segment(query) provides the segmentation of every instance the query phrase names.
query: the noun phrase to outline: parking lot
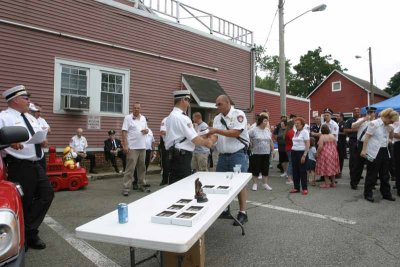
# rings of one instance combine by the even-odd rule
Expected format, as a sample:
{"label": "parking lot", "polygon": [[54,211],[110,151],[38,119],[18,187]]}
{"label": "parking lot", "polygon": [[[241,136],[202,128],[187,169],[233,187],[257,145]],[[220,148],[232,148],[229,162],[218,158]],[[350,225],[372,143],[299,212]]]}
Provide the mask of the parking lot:
{"label": "parking lot", "polygon": [[[342,179],[338,179],[338,186],[334,189],[322,189],[310,186],[309,196],[288,193],[289,186],[285,184],[285,179],[280,177],[275,165],[270,174],[270,184],[272,191],[259,190],[255,192],[249,190],[248,199],[248,210],[249,222],[245,224],[246,235],[242,237],[240,228],[232,226],[230,220],[217,220],[206,233],[206,266],[348,266],[400,266],[400,259],[398,249],[400,245],[400,199],[394,202],[382,200],[379,191],[375,191],[375,204],[363,200],[362,186],[356,191],[350,190],[347,164]],[[56,192],[56,196],[45,220],[40,229],[40,236],[47,244],[47,249],[39,251],[30,249],[26,255],[26,266],[130,266],[129,248],[110,244],[82,240],[75,238],[75,228],[115,209],[119,202],[131,202],[143,197],[146,193],[132,192],[128,198],[121,195],[121,178],[116,178],[93,180],[85,190]],[[154,174],[147,176],[152,191],[159,190],[160,174]],[[137,260],[153,255],[155,251],[138,249],[136,254]],[[139,266],[158,266],[158,262],[155,258]],[[236,214],[238,204],[235,200],[231,206]],[[140,216],[140,214],[131,214],[128,216]]]}

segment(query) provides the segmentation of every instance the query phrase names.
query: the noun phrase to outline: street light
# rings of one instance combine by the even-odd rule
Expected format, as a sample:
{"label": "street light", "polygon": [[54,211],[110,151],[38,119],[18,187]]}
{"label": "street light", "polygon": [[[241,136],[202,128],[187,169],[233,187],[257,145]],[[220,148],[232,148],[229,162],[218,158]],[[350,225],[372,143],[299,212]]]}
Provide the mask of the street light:
{"label": "street light", "polygon": [[279,7],[279,63],[280,85],[280,93],[281,111],[281,115],[286,115],[286,73],[285,65],[286,61],[284,49],[284,29],[286,25],[304,15],[309,12],[316,12],[325,10],[327,6],[324,4],[319,5],[311,9],[304,12],[286,23],[284,23],[283,9],[284,5],[284,0],[279,0],[278,9]]}
{"label": "street light", "polygon": [[[369,63],[370,81],[370,87],[371,99],[368,105],[370,105],[374,104],[374,95],[373,78],[372,60],[372,56],[371,47],[368,48],[369,56]],[[362,58],[362,56],[356,55],[355,58],[358,59]]]}

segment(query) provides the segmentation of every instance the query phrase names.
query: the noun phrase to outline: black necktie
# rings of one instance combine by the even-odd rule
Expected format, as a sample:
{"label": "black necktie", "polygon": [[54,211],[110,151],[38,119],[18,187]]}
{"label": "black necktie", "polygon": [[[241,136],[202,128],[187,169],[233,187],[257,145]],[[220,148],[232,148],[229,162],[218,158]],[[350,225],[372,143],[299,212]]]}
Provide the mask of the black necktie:
{"label": "black necktie", "polygon": [[[21,113],[22,118],[23,118],[26,125],[32,137],[35,133],[29,121],[23,113]],[[42,153],[41,146],[40,144],[35,144],[35,146],[36,156],[40,159],[42,157]]]}
{"label": "black necktie", "polygon": [[115,140],[112,140],[112,150],[116,150],[116,147]]}

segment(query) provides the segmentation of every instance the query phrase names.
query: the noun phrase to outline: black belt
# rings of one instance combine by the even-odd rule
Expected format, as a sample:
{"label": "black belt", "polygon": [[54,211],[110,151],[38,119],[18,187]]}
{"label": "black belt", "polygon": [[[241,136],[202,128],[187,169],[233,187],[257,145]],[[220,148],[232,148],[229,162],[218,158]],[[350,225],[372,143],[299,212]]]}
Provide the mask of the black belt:
{"label": "black belt", "polygon": [[235,152],[231,153],[220,153],[220,155],[226,155],[227,156],[232,155],[238,153],[245,153],[246,155],[247,151],[244,149],[246,148],[243,148]]}
{"label": "black belt", "polygon": [[180,156],[188,154],[192,154],[192,151],[190,151],[182,149],[175,148],[171,148],[167,151],[173,154],[175,156]]}
{"label": "black belt", "polygon": [[36,160],[20,159],[16,158],[10,155],[7,155],[5,159],[6,162],[9,163],[28,163],[33,165],[37,164],[41,164],[40,163],[41,160]]}

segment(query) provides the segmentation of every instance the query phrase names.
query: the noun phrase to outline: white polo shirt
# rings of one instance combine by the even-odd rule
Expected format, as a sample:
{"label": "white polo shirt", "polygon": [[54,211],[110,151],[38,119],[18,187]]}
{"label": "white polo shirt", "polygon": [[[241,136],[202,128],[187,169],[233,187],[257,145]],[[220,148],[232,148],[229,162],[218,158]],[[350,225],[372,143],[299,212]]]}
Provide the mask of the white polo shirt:
{"label": "white polo shirt", "polygon": [[75,152],[86,152],[86,147],[87,149],[88,145],[86,138],[83,136],[79,137],[76,135],[72,137],[69,144],[70,146],[74,151]]}
{"label": "white polo shirt", "polygon": [[[7,126],[20,126],[26,128],[28,131],[30,139],[32,137],[22,117],[20,112],[12,108],[8,107],[8,108],[0,113],[0,128]],[[35,148],[34,144],[26,144],[26,142],[22,142],[24,148],[20,150],[16,150],[10,147],[4,149],[5,153],[19,159],[34,160],[40,160],[36,155]],[[26,117],[30,123],[32,127],[35,132],[42,131],[42,130],[37,121],[35,117],[34,117],[28,113],[24,113]]]}
{"label": "white polo shirt", "polygon": [[198,136],[198,135],[194,129],[191,119],[186,115],[185,116],[184,111],[179,108],[175,106],[170,114],[167,118],[166,123],[166,129],[165,146],[167,150],[171,148],[174,144],[176,149],[181,149],[194,152],[195,146],[191,141],[193,139]]}
{"label": "white polo shirt", "polygon": [[[400,121],[399,121],[397,123],[396,121],[393,125],[394,131],[394,133],[400,133]],[[393,143],[398,142],[400,141],[400,139],[396,138],[393,138]]]}
{"label": "white polo shirt", "polygon": [[146,134],[143,134],[141,131],[148,128],[147,125],[146,117],[140,114],[138,117],[134,117],[133,113],[130,114],[125,116],[122,127],[122,131],[126,131],[127,133],[128,148],[131,149],[146,149]]}
{"label": "white polo shirt", "polygon": [[305,141],[310,140],[310,136],[309,131],[303,128],[301,131],[296,131],[292,139],[293,144],[292,146],[292,150],[297,151],[305,151]]}
{"label": "white polo shirt", "polygon": [[[247,127],[247,120],[245,115],[243,111],[231,107],[231,108],[227,115],[225,116],[221,113],[214,118],[213,127],[218,129],[227,130],[227,128],[221,123],[221,118],[225,118],[224,119],[229,129],[233,129],[241,131],[240,137],[244,139],[247,144],[249,144],[249,137]],[[237,138],[231,137],[226,137],[222,135],[218,135],[218,140],[216,144],[216,147],[219,153],[232,153],[236,152],[245,147],[245,145],[240,142]]]}
{"label": "white polo shirt", "polygon": [[47,124],[46,120],[41,117],[37,118],[37,120],[39,125],[42,129],[43,130],[48,130],[50,127],[48,123]]}
{"label": "white polo shirt", "polygon": [[154,136],[152,130],[150,129],[148,129],[148,134],[146,136],[146,150],[152,150],[152,146],[153,142],[155,142]]}
{"label": "white polo shirt", "polygon": [[391,128],[388,124],[387,127],[380,118],[369,122],[366,134],[370,135],[369,141],[368,141],[366,153],[375,160],[380,148],[384,147],[384,148],[388,146],[389,137],[389,133],[391,129]]}
{"label": "white polo shirt", "polygon": [[162,121],[160,127],[160,133],[162,131],[166,132],[166,121],[168,117],[165,117]]}
{"label": "white polo shirt", "polygon": [[[330,130],[330,134],[334,135],[336,139],[336,141],[338,141],[339,131],[339,127],[337,123],[331,119],[330,120],[328,123],[326,122],[322,123],[325,124],[327,124],[329,128]],[[320,131],[321,133],[321,128]]]}
{"label": "white polo shirt", "polygon": [[[357,139],[358,141],[362,141],[362,143],[365,139],[365,134],[363,135],[361,139],[360,138],[365,129],[367,128],[369,123],[371,122],[367,120],[368,121],[364,121],[359,127],[357,133]],[[359,121],[364,120],[364,118],[360,118],[354,123],[361,122]]]}

